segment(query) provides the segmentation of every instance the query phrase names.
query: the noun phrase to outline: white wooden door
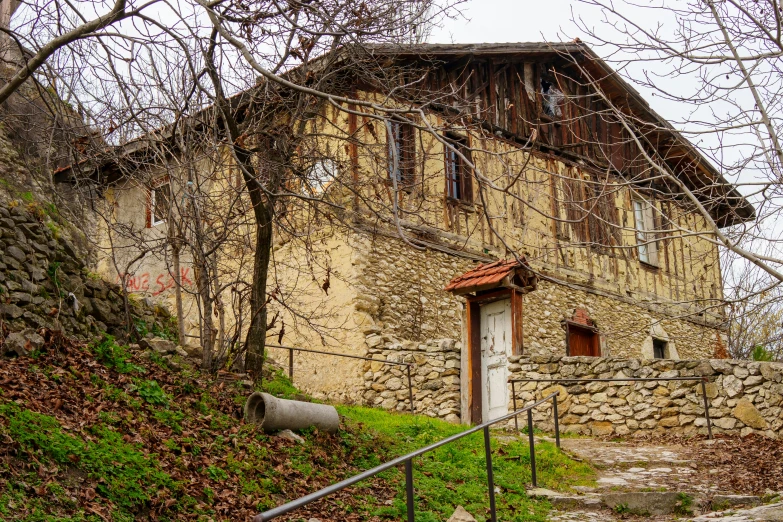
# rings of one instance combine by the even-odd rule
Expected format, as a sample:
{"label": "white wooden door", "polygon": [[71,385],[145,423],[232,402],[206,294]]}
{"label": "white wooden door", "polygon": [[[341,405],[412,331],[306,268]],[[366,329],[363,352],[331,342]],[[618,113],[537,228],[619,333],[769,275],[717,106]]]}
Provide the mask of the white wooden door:
{"label": "white wooden door", "polygon": [[507,381],[508,377],[508,357],[511,353],[512,346],[511,329],[511,301],[507,299],[490,303],[482,306],[480,315],[481,325],[482,387],[482,418],[484,422],[498,418],[508,413],[509,394]]}

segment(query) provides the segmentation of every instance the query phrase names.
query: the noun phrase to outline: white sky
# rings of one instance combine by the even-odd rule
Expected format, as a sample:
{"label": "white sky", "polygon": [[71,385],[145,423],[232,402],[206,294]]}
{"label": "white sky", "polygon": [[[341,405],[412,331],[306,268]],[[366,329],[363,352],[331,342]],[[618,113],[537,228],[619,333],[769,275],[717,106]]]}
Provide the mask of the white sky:
{"label": "white sky", "polygon": [[[547,41],[551,42],[570,41],[577,37],[590,45],[590,38],[581,31],[573,21],[577,18],[597,29],[602,27],[602,15],[598,9],[581,3],[568,0],[468,0],[461,9],[464,18],[453,20],[446,20],[442,27],[434,30],[427,42],[434,43],[495,43]],[[683,106],[653,96],[652,92],[638,85],[634,85],[655,110],[670,121],[682,115]],[[639,15],[648,18],[656,13],[648,9],[639,10]],[[605,60],[607,51],[593,46],[593,50]],[[666,24],[664,13],[660,13],[661,17],[657,20],[649,20],[651,24],[659,22]],[[655,68],[657,64],[648,64]],[[666,66],[658,63],[657,67]]]}

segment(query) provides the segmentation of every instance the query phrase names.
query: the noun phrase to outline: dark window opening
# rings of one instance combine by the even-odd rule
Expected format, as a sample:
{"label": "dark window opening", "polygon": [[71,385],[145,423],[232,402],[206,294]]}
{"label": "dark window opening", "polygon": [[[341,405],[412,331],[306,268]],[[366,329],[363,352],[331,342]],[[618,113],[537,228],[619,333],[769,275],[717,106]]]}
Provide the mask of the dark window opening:
{"label": "dark window opening", "polygon": [[600,356],[600,337],[597,331],[593,329],[581,326],[571,323],[566,323],[567,355],[572,356]]}
{"label": "dark window opening", "polygon": [[668,344],[666,341],[659,339],[653,339],[653,355],[655,359],[663,359],[667,358],[667,352]]}
{"label": "dark window opening", "polygon": [[450,134],[445,137],[453,147],[446,147],[446,192],[448,198],[460,201],[466,203],[472,203],[473,199],[472,182],[472,172],[468,164],[463,157],[472,162],[466,137]]}
{"label": "dark window opening", "polygon": [[414,129],[412,125],[398,121],[390,121],[391,134],[388,140],[388,174],[390,180],[395,180],[404,186],[408,186],[412,185],[415,179],[416,150]]}
{"label": "dark window opening", "polygon": [[549,80],[542,78],[541,81],[541,90],[543,101],[542,107],[545,114],[553,118],[560,118],[562,115],[562,108],[561,108],[564,98],[563,93]]}
{"label": "dark window opening", "polygon": [[163,223],[167,219],[169,211],[171,198],[171,192],[170,183],[166,181],[152,188],[150,197],[151,215],[151,225],[157,225]]}

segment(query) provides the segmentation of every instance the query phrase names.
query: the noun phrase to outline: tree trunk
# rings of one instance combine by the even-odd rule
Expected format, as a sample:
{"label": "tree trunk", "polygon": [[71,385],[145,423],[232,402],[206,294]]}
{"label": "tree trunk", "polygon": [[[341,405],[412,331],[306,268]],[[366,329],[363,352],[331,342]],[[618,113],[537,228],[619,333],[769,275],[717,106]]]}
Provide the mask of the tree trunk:
{"label": "tree trunk", "polygon": [[180,259],[180,247],[179,243],[176,239],[172,245],[172,262],[174,275],[175,287],[174,286],[177,321],[178,341],[180,345],[186,344],[184,322],[184,317],[182,297]]}

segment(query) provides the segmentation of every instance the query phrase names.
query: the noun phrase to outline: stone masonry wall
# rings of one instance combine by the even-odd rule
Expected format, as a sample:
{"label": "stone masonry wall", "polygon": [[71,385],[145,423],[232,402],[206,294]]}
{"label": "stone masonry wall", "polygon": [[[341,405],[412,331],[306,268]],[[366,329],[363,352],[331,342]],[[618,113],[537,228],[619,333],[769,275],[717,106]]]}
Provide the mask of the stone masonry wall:
{"label": "stone masonry wall", "polygon": [[[416,412],[456,422],[460,420],[460,385],[461,321],[462,301],[443,290],[451,279],[475,266],[475,261],[427,249],[423,251],[414,250],[399,240],[383,237],[358,239],[355,247],[361,251],[357,258],[357,296],[355,302],[356,313],[366,315],[364,323],[373,325],[362,328],[369,357],[413,363],[412,376]],[[364,369],[364,388],[361,401],[366,404],[401,411],[410,410],[406,377],[403,367],[367,362]]]}
{"label": "stone masonry wall", "polygon": [[572,288],[547,281],[541,281],[537,290],[524,296],[523,334],[525,353],[532,355],[558,353],[565,354],[565,332],[562,325],[563,319],[569,319],[575,308],[584,308],[595,322],[603,338],[602,355],[606,356],[639,357],[652,358],[652,336],[669,342],[670,358],[679,359],[711,358],[719,344],[724,343],[722,333],[715,327],[680,318],[675,318],[646,309],[642,303],[634,304]]}
{"label": "stone masonry wall", "polygon": [[[33,203],[24,203],[17,200],[7,204],[0,204],[0,353],[14,351],[23,356],[25,342],[31,338],[40,339],[35,332],[45,329],[63,332],[67,336],[85,339],[92,335],[107,332],[121,336],[125,333],[120,289],[90,273],[71,242],[58,232],[64,225],[45,213],[40,205]],[[169,319],[168,312],[159,308],[154,310],[140,303],[132,303],[132,316],[146,322],[150,328],[154,322],[163,323]],[[22,332],[17,343],[11,344],[13,332]],[[10,336],[3,341],[4,330]]]}
{"label": "stone masonry wall", "polygon": [[[692,377],[707,376],[710,382],[706,385],[714,433],[748,434],[757,433],[776,438],[783,434],[783,363],[758,362],[718,359],[706,360],[642,360],[638,359],[546,356],[513,357],[510,367],[513,379]],[[684,435],[707,434],[700,383],[696,381],[609,383],[604,382],[555,384],[551,383],[516,383],[517,408],[558,390],[560,425],[562,431],[603,436],[645,435],[665,432]],[[551,406],[547,405],[533,415],[538,427],[553,429]]]}
{"label": "stone masonry wall", "polygon": [[[433,417],[439,417],[451,422],[459,423],[460,419],[460,360],[461,344],[451,339],[432,340],[426,343],[418,344],[408,341],[402,342],[378,331],[368,336],[368,343],[373,345],[368,352],[368,356],[389,361],[412,363],[411,378],[416,412]],[[365,390],[361,398],[365,404],[400,411],[410,411],[410,403],[406,368],[404,367],[368,361],[365,365]]]}
{"label": "stone masonry wall", "polygon": [[[362,328],[369,356],[416,363],[414,370],[414,401],[419,412],[458,422],[460,413],[460,364],[463,300],[442,290],[453,277],[475,267],[477,262],[429,249],[418,252],[396,238],[354,237],[356,276],[355,313],[361,317],[355,323],[369,325]],[[596,323],[603,337],[602,351],[606,354],[652,358],[652,336],[669,341],[670,357],[677,359],[681,357],[698,358],[711,356],[722,339],[719,330],[697,322],[674,318],[648,310],[643,306],[541,280],[538,290],[524,296],[523,332],[525,354],[546,356],[565,354],[565,334],[562,323],[577,307],[584,308]],[[364,366],[364,388],[359,393],[364,404],[399,410],[408,410],[407,382],[397,383],[401,370],[394,366],[369,363]]]}

